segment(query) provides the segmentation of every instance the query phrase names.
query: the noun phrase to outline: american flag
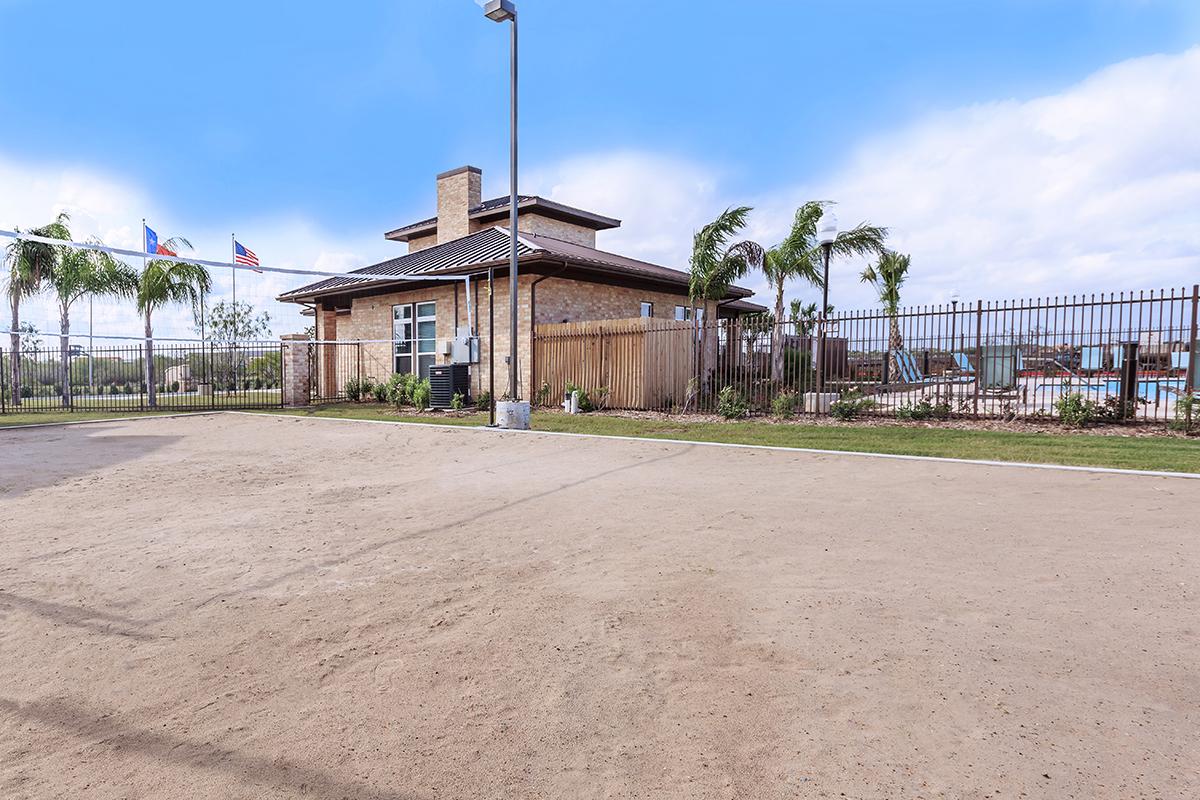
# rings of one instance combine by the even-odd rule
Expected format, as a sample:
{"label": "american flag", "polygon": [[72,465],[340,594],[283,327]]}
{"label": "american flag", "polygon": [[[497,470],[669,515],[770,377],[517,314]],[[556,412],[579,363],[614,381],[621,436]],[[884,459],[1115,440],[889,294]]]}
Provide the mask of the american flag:
{"label": "american flag", "polygon": [[252,267],[258,267],[260,264],[259,260],[255,253],[244,246],[235,240],[235,263]]}

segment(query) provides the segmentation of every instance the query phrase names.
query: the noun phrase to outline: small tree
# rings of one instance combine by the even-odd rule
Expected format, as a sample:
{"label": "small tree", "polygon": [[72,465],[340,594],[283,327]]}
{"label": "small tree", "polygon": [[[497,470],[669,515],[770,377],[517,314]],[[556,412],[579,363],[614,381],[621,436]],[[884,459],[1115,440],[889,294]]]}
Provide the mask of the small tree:
{"label": "small tree", "polygon": [[[214,383],[229,389],[236,388],[238,374],[246,370],[246,354],[238,348],[238,343],[263,339],[269,336],[271,332],[269,313],[265,312],[255,315],[250,303],[221,301],[209,311],[206,333],[213,341],[224,346],[219,354],[214,353],[210,359]],[[202,332],[197,325],[196,332]]]}
{"label": "small tree", "polygon": [[62,401],[65,407],[72,404],[71,388],[69,336],[70,332],[70,309],[74,302],[86,295],[96,295],[120,297],[132,297],[137,289],[138,275],[131,267],[103,252],[62,247],[60,255],[45,275],[46,281],[56,294],[60,319],[60,368]]}
{"label": "small tree", "polygon": [[[743,206],[729,209],[695,233],[690,264],[689,296],[693,306],[698,300],[706,306],[710,302],[717,302],[725,298],[734,282],[744,276],[750,271],[761,267],[764,255],[762,247],[753,241],[730,242],[744,228],[751,208]],[[707,335],[709,320],[705,319],[700,331],[700,364],[704,365],[704,358],[707,351]],[[701,324],[697,314],[693,314],[695,325]]]}
{"label": "small tree", "polygon": [[[194,315],[198,310],[201,299],[211,288],[211,279],[206,269],[200,265],[170,261],[163,259],[150,260],[140,275],[136,294],[137,310],[144,317],[146,352],[144,362],[145,380],[149,407],[156,407],[155,378],[152,315],[154,311],[164,306],[176,304],[190,304]],[[191,249],[190,243],[184,238],[173,238],[159,246],[172,252],[178,252],[183,248]]]}
{"label": "small tree", "polygon": [[[820,288],[823,282],[823,252],[818,240],[817,227],[828,201],[808,201],[797,210],[790,231],[784,241],[768,250],[763,261],[763,273],[775,291],[775,314],[777,319],[782,319],[784,314],[784,296],[786,281],[800,279]],[[832,245],[831,256],[843,258],[878,254],[883,252],[887,229],[864,222],[851,229],[838,233]],[[772,377],[779,381],[783,368],[782,327],[777,327],[772,339]]]}
{"label": "small tree", "polygon": [[904,347],[904,342],[900,329],[898,318],[900,303],[900,290],[906,279],[910,264],[910,256],[887,250],[879,259],[878,263],[867,267],[861,275],[862,282],[871,284],[875,288],[885,312],[889,318],[889,357],[893,371],[897,369],[896,352]]}
{"label": "small tree", "polygon": [[[255,316],[253,307],[249,303],[221,301],[209,310],[205,334],[215,342],[225,344],[264,339],[271,335],[270,314],[265,311]],[[196,330],[199,334],[202,330],[197,326]]]}
{"label": "small tree", "polygon": [[[22,352],[21,339],[20,305],[22,300],[40,291],[44,272],[49,270],[61,255],[61,246],[22,239],[17,239],[7,248],[6,255],[9,271],[6,289],[11,311],[10,337],[11,373],[14,405],[21,404],[20,389],[22,382],[21,357]],[[54,222],[28,232],[32,235],[55,239],[69,240],[69,214],[59,213]]]}

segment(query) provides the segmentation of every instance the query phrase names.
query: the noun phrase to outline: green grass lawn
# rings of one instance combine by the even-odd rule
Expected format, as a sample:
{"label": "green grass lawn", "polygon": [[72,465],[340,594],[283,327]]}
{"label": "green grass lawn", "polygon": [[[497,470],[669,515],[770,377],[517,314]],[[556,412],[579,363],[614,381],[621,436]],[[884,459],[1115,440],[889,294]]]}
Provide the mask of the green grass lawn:
{"label": "green grass lawn", "polygon": [[119,411],[45,411],[10,413],[0,414],[0,428],[59,423],[103,420],[142,416],[153,416],[166,413],[181,413],[177,411],[166,410],[158,412],[140,412],[135,409],[127,412]]}
{"label": "green grass lawn", "polygon": [[[1058,435],[1043,433],[963,430],[896,426],[856,426],[840,427],[799,423],[783,424],[751,421],[725,422],[691,422],[680,420],[641,420],[592,414],[570,415],[552,412],[534,412],[531,426],[536,430],[606,435],[877,453],[1200,473],[1200,440],[1171,436],[1142,437],[1090,434]],[[488,417],[481,413],[458,417],[438,413],[402,414],[381,406],[346,404],[275,413],[321,417],[335,417],[460,425],[483,425]]]}
{"label": "green grass lawn", "polygon": [[[1200,473],[1200,439],[1166,436],[1144,437],[1100,435],[1058,435],[1043,433],[963,430],[896,426],[836,426],[745,421],[723,423],[676,420],[642,420],[590,414],[573,416],[552,412],[534,412],[532,426],[536,430],[680,440],[973,459]],[[327,417],[470,426],[485,425],[487,414],[400,413],[388,407],[371,404],[337,404],[310,408],[260,412],[322,418]],[[137,416],[138,412],[41,412],[0,415],[0,426]]]}

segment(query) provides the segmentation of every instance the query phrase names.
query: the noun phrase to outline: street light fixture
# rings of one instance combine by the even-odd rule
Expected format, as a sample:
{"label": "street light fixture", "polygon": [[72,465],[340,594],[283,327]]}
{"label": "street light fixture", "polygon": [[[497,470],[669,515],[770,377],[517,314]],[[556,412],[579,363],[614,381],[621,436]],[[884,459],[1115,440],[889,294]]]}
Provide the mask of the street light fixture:
{"label": "street light fixture", "polygon": [[[528,427],[528,405],[519,402],[518,368],[517,364],[518,310],[518,106],[518,38],[517,15],[515,4],[509,0],[489,0],[483,6],[485,16],[497,23],[511,22],[510,35],[510,208],[509,216],[510,244],[509,297],[510,301],[509,410],[516,413],[504,414],[505,426]],[[493,408],[496,401],[493,395]]]}
{"label": "street light fixture", "polygon": [[829,268],[832,248],[838,233],[838,222],[835,213],[829,209],[824,209],[818,224],[817,239],[823,251],[823,264],[824,268],[822,302],[820,311],[817,362],[817,391],[819,395],[823,393],[825,368],[825,344],[827,320],[829,285]]}

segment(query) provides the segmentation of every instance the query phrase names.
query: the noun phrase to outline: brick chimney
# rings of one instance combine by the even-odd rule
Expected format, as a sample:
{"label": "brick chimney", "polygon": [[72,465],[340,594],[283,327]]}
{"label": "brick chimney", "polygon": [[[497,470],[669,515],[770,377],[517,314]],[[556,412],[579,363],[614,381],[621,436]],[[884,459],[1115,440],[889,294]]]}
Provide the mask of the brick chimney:
{"label": "brick chimney", "polygon": [[479,168],[471,166],[464,166],[437,175],[437,245],[469,235],[471,231],[468,215],[470,209],[481,204],[481,192],[482,174]]}

